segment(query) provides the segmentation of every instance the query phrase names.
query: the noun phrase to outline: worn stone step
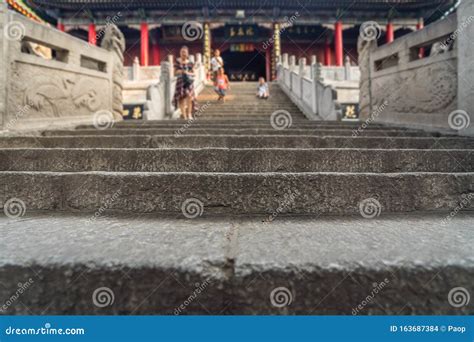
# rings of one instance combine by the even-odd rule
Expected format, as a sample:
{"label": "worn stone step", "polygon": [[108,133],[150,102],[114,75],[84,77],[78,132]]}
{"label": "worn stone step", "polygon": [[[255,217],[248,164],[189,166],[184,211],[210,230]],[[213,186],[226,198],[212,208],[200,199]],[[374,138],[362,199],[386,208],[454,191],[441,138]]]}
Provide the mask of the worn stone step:
{"label": "worn stone step", "polygon": [[474,149],[474,139],[443,137],[439,138],[427,137],[352,137],[348,136],[336,137],[307,136],[297,135],[263,135],[259,136],[231,135],[168,135],[158,136],[136,135],[102,135],[79,136],[53,136],[49,137],[33,136],[0,137],[0,148],[7,148],[18,147],[29,148],[36,147],[53,148],[57,147],[70,148],[159,148],[186,147],[191,148],[208,147],[247,148],[374,148],[397,149]]}
{"label": "worn stone step", "polygon": [[[308,129],[290,128],[282,130],[273,129],[230,129],[208,128],[200,128],[190,127],[178,133],[178,129],[163,128],[165,129],[153,128],[127,129],[117,129],[111,128],[100,131],[96,129],[60,130],[43,132],[43,136],[79,135],[96,135],[99,133],[103,135],[135,135],[139,134],[150,135],[168,135],[175,134],[190,135],[194,134],[201,135],[288,135],[307,135],[330,136],[353,136],[352,130],[342,129]],[[386,129],[378,129],[376,130],[365,130],[361,132],[360,136],[384,136],[388,137],[407,136],[415,137],[418,136],[436,136],[436,134],[426,132]]]}
{"label": "worn stone step", "polygon": [[474,172],[474,150],[388,150],[366,149],[251,149],[202,148],[204,149],[4,149],[0,150],[0,171],[43,171],[66,172],[102,171],[125,172],[290,172],[363,172],[384,173],[407,172]]}
{"label": "worn stone step", "polygon": [[[235,129],[274,129],[270,121],[265,123],[228,123],[220,123],[196,121],[192,122],[193,121],[173,121],[166,123],[159,123],[149,124],[145,122],[141,123],[135,123],[118,125],[114,125],[113,128],[120,129],[167,129],[186,130],[191,128],[208,129],[226,129],[230,130]],[[315,123],[294,123],[287,129],[324,129],[351,130],[355,134],[361,134],[357,132],[359,126],[353,125],[327,125]],[[398,128],[394,129],[383,126],[365,128],[364,130],[372,131],[379,130],[391,130],[404,131],[421,132],[418,130],[403,128]],[[76,128],[78,130],[89,129],[95,129],[94,125],[88,125],[86,126],[80,126]]]}
{"label": "worn stone step", "polygon": [[[472,214],[462,213],[445,222],[446,215],[420,214],[386,215],[371,220],[360,217],[326,218],[300,218],[276,216],[273,222],[263,223],[266,217],[189,219],[159,218],[147,215],[111,216],[108,210],[84,215],[37,214],[27,209],[24,217],[17,219],[0,216],[0,280],[0,298],[9,298],[18,291],[18,285],[30,280],[28,289],[21,294],[21,299],[12,302],[3,313],[28,315],[183,314],[308,314],[313,315],[334,314],[357,315],[379,314],[406,315],[453,315],[474,313],[474,302],[458,308],[451,306],[447,296],[454,287],[472,288],[474,277]],[[93,295],[99,292],[110,299],[94,305]],[[275,306],[271,294],[277,292],[286,299]],[[372,301],[366,298],[376,291]]]}
{"label": "worn stone step", "polygon": [[[182,126],[189,123],[194,126],[206,126],[210,127],[229,126],[237,126],[254,127],[258,128],[263,127],[271,127],[271,121],[269,116],[268,119],[254,120],[231,121],[229,120],[211,120],[201,121],[199,117],[191,121],[185,120],[157,120],[153,121],[135,120],[128,120],[116,123],[113,127],[150,127],[148,128],[171,126]],[[346,128],[347,127],[354,129],[360,127],[362,129],[385,128],[390,127],[390,126],[379,124],[371,124],[365,128],[362,128],[362,123],[358,122],[342,122],[336,121],[332,122],[328,121],[310,121],[305,119],[299,120],[292,120],[292,127],[319,127],[323,128],[340,127]],[[76,128],[89,128],[94,127],[91,125],[81,125]],[[407,129],[399,127],[398,129]]]}
{"label": "worn stone step", "polygon": [[[250,214],[270,214],[276,210],[290,214],[353,214],[359,212],[360,203],[376,200],[383,212],[399,212],[449,210],[466,200],[464,196],[474,196],[474,173],[393,173],[385,174],[363,173],[188,173],[151,173],[141,172],[125,173],[103,172],[84,172],[74,173],[1,171],[0,176],[0,187],[3,191],[2,207],[11,198],[21,199],[30,210],[93,211],[106,202],[109,209],[124,212],[152,212],[164,214],[180,213],[185,202],[197,199],[202,205],[204,212],[209,215]],[[474,209],[474,201],[468,202],[462,208]]]}

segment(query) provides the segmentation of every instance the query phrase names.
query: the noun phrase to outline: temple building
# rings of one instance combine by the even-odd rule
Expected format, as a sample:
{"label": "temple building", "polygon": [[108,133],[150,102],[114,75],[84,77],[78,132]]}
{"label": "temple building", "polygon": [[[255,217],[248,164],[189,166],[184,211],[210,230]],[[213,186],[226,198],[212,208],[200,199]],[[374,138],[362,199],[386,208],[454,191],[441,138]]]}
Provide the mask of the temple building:
{"label": "temple building", "polygon": [[209,63],[212,50],[220,49],[226,62],[226,69],[232,80],[254,80],[261,75],[271,79],[275,77],[275,65],[278,57],[283,53],[308,58],[315,55],[322,64],[328,66],[342,66],[346,60],[357,65],[357,41],[362,24],[368,22],[376,23],[379,44],[389,43],[398,37],[421,28],[425,24],[436,20],[456,5],[457,0],[365,0],[361,1],[345,0],[306,0],[294,1],[272,0],[267,1],[249,0],[228,0],[215,3],[206,0],[164,1],[140,0],[135,1],[121,0],[23,0],[42,17],[53,18],[52,22],[57,28],[95,44],[100,42],[104,26],[110,23],[117,24],[126,36],[125,65],[130,66],[137,56],[142,66],[158,65],[170,55],[176,55],[181,45],[187,45],[193,54],[198,52],[203,54],[205,63]]}

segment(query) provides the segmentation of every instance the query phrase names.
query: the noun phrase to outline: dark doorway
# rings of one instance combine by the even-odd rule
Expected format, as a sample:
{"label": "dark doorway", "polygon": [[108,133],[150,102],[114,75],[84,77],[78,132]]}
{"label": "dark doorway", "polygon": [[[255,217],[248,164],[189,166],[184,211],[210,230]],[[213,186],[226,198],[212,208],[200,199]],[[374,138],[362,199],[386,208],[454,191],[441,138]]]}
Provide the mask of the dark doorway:
{"label": "dark doorway", "polygon": [[221,54],[224,61],[224,67],[230,81],[257,81],[259,77],[266,77],[266,61],[264,53],[260,53],[256,50],[249,52],[240,52],[227,50]]}

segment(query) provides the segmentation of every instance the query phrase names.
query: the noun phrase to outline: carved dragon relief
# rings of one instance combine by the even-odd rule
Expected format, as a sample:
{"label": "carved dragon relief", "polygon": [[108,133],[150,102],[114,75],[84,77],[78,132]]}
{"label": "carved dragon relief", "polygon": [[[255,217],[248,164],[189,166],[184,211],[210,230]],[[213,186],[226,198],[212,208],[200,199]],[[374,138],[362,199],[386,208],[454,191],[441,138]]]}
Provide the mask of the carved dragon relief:
{"label": "carved dragon relief", "polygon": [[446,108],[455,101],[457,94],[457,77],[450,65],[443,63],[420,68],[415,70],[411,70],[380,78],[373,81],[372,87],[374,94],[373,102],[376,107],[380,107],[386,100],[391,112],[404,113],[434,113]]}
{"label": "carved dragon relief", "polygon": [[99,96],[99,86],[95,86],[93,81],[79,76],[58,76],[54,75],[49,77],[49,80],[45,82],[45,77],[41,76],[33,78],[29,86],[24,91],[23,104],[31,107],[38,111],[49,112],[45,109],[50,107],[53,117],[60,117],[59,106],[62,100],[70,101],[76,108],[87,108],[91,113],[96,111],[101,107],[102,102]]}

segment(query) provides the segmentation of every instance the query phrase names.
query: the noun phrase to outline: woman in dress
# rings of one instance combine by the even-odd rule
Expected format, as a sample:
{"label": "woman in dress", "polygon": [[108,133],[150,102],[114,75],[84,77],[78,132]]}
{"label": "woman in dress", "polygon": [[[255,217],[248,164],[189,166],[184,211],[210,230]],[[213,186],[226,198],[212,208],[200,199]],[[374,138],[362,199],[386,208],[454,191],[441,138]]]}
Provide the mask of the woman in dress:
{"label": "woman in dress", "polygon": [[181,118],[189,120],[193,118],[193,114],[196,109],[196,104],[194,88],[194,64],[189,59],[189,51],[188,47],[184,46],[180,49],[180,57],[176,59],[176,62],[174,67],[177,78],[176,84],[176,88],[174,96],[174,103],[175,107],[179,107],[181,111]]}

